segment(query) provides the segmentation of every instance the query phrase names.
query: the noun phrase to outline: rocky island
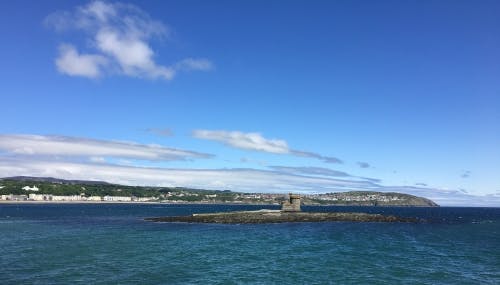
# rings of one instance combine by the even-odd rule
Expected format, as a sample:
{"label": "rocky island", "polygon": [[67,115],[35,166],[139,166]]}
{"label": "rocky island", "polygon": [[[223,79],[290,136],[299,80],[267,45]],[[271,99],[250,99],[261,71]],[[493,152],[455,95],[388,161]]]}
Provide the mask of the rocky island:
{"label": "rocky island", "polygon": [[348,212],[344,213],[302,212],[300,206],[300,195],[293,194],[289,194],[288,198],[282,204],[282,210],[276,210],[240,211],[199,214],[193,214],[189,216],[171,216],[148,218],[144,220],[155,222],[177,222],[200,223],[244,224],[278,223],[301,222],[328,222],[337,221],[360,222],[418,222],[419,219],[398,217],[390,215],[373,214]]}

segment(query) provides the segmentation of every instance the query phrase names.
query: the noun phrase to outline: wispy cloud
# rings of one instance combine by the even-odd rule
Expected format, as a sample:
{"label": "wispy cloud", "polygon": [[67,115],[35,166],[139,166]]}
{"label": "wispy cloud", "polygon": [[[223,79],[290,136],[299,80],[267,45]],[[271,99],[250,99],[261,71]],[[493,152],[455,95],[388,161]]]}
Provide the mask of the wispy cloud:
{"label": "wispy cloud", "polygon": [[269,166],[270,169],[281,172],[297,175],[318,176],[347,178],[354,181],[355,180],[367,181],[375,183],[379,183],[382,181],[379,179],[353,175],[345,172],[323,167],[299,166]]}
{"label": "wispy cloud", "polygon": [[246,192],[270,192],[285,193],[289,191],[294,191],[304,193],[314,193],[336,191],[346,191],[365,188],[376,187],[372,182],[298,175],[276,171],[249,169],[183,169],[139,167],[111,164],[61,161],[24,157],[16,157],[0,159],[0,173],[4,176],[28,175],[33,176],[51,176],[70,179],[77,177],[93,180],[99,180],[130,185],[182,186],[209,189],[227,189]]}
{"label": "wispy cloud", "polygon": [[87,157],[93,161],[104,161],[105,158],[126,159],[132,159],[152,161],[162,161],[183,160],[199,158],[209,158],[213,155],[193,151],[171,148],[158,145],[148,145],[129,142],[122,142],[60,136],[19,135],[0,135],[0,150],[11,154],[29,156],[35,156],[76,157]]}
{"label": "wispy cloud", "polygon": [[288,145],[286,141],[277,139],[266,139],[259,133],[245,133],[238,131],[228,131],[218,130],[214,131],[210,130],[196,130],[192,132],[195,138],[208,140],[217,141],[229,146],[242,149],[267,152],[281,154],[289,153]]}
{"label": "wispy cloud", "polygon": [[351,175],[345,172],[335,170],[327,168],[319,167],[300,167],[280,166],[271,166],[269,167],[277,171],[281,171],[287,173],[303,174],[310,175],[316,175],[336,177],[351,177]]}
{"label": "wispy cloud", "polygon": [[45,23],[57,31],[67,31],[72,30],[82,32],[86,42],[90,43],[87,48],[93,52],[80,52],[74,44],[61,44],[59,48],[59,56],[55,61],[59,72],[72,76],[80,76],[94,78],[104,75],[117,73],[128,76],[143,78],[158,78],[168,80],[172,79],[178,71],[187,71],[194,70],[205,71],[213,69],[213,64],[209,60],[201,58],[186,58],[170,65],[158,64],[155,60],[156,53],[151,46],[152,39],[162,39],[167,38],[169,29],[162,23],[153,19],[145,12],[133,5],[120,3],[112,3],[101,1],[94,1],[82,6],[78,7],[73,11],[62,11],[56,12],[46,17]]}
{"label": "wispy cloud", "polygon": [[286,193],[290,191],[306,194],[336,192],[358,190],[407,193],[424,197],[431,199],[442,205],[487,206],[500,206],[500,197],[492,195],[486,196],[476,196],[465,194],[457,190],[446,190],[422,187],[400,186],[385,186],[369,181],[362,181],[345,178],[324,177],[303,175],[297,175],[280,171],[248,169],[185,169],[137,167],[124,165],[115,165],[103,163],[87,163],[49,160],[32,157],[0,157],[0,172],[2,177],[23,175],[32,176],[49,176],[69,179],[98,180],[130,185],[169,186],[178,186],[208,189],[226,189],[244,192],[263,192]]}
{"label": "wispy cloud", "polygon": [[461,189],[443,189],[429,187],[422,183],[415,186],[388,186],[381,184],[380,180],[352,175],[348,173],[328,168],[304,166],[271,166],[267,169],[240,168],[218,169],[194,169],[147,167],[137,166],[146,161],[157,162],[209,158],[214,155],[188,150],[184,150],[158,145],[149,145],[130,142],[101,140],[63,136],[15,135],[1,134],[0,139],[0,176],[4,177],[21,175],[34,176],[50,176],[71,179],[100,180],[130,185],[182,186],[209,189],[226,189],[244,192],[266,192],[285,193],[291,191],[305,194],[350,191],[356,190],[367,191],[398,192],[416,195],[431,199],[443,205],[484,206],[500,206],[500,195],[475,196]]}
{"label": "wispy cloud", "polygon": [[460,177],[463,178],[469,178],[471,175],[471,171],[464,171],[461,175]]}
{"label": "wispy cloud", "polygon": [[237,131],[213,130],[195,130],[192,134],[194,138],[216,141],[235,148],[279,154],[289,154],[301,157],[308,157],[318,159],[327,163],[343,163],[340,159],[334,157],[326,156],[317,153],[306,151],[290,149],[287,142],[281,139],[269,139],[262,136],[262,134],[254,132],[248,133]]}
{"label": "wispy cloud", "polygon": [[370,164],[366,162],[357,162],[357,165],[361,168],[369,168],[370,166]]}
{"label": "wispy cloud", "polygon": [[266,166],[268,163],[266,161],[262,160],[253,159],[245,157],[241,157],[243,158],[240,158],[240,162],[243,163],[253,163],[257,164],[261,166]]}
{"label": "wispy cloud", "polygon": [[151,134],[157,135],[159,136],[170,137],[174,135],[173,131],[171,129],[167,128],[148,128],[144,130]]}
{"label": "wispy cloud", "polygon": [[214,67],[212,62],[206,59],[200,59],[188,58],[178,62],[174,65],[176,70],[189,71],[208,71],[213,69]]}
{"label": "wispy cloud", "polygon": [[336,157],[326,156],[313,152],[297,150],[290,150],[290,153],[297,156],[304,157],[308,157],[317,159],[322,161],[326,163],[338,163],[340,164],[344,162]]}

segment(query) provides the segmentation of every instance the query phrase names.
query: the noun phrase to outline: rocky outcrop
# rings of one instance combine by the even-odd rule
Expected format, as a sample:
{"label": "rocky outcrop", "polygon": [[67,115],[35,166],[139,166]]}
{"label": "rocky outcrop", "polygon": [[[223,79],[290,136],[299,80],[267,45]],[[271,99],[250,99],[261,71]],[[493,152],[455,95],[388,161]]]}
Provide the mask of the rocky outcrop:
{"label": "rocky outcrop", "polygon": [[244,224],[279,223],[302,222],[333,222],[337,221],[350,222],[418,222],[419,220],[412,218],[405,218],[387,215],[360,213],[329,213],[307,212],[284,212],[277,210],[261,210],[259,211],[246,211],[228,212],[201,214],[195,214],[188,216],[171,216],[151,218],[147,218],[144,220],[155,222],[176,222],[199,223]]}

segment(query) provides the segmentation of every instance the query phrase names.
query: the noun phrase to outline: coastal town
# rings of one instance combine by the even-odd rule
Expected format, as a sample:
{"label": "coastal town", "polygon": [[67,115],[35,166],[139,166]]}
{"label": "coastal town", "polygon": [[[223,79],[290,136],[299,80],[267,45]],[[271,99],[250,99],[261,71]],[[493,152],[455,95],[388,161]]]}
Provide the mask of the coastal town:
{"label": "coastal town", "polygon": [[[264,194],[242,193],[231,192],[230,199],[227,192],[222,194],[206,194],[187,191],[189,190],[179,190],[163,193],[157,196],[142,197],[132,196],[113,196],[109,195],[99,196],[94,195],[90,196],[83,192],[78,195],[58,195],[37,193],[17,194],[6,194],[0,195],[0,201],[8,201],[17,202],[21,201],[46,202],[158,202],[181,203],[229,203],[252,204],[278,204],[283,194]],[[40,190],[35,186],[26,186],[21,189],[28,191],[39,192]]]}
{"label": "coastal town", "polygon": [[12,194],[4,195],[0,195],[0,200],[7,201],[23,201],[46,202],[108,202],[151,202],[158,201],[158,198],[154,197],[139,197],[117,196],[85,196],[85,192],[80,195],[62,195],[40,194],[16,195]]}

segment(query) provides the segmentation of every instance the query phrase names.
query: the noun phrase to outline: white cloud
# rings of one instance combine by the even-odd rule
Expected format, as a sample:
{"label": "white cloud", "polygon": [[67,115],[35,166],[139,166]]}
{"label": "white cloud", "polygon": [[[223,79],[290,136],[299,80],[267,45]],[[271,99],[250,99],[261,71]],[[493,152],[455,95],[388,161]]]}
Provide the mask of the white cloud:
{"label": "white cloud", "polygon": [[59,46],[59,55],[55,62],[57,67],[58,71],[65,74],[73,76],[81,76],[85,77],[94,78],[101,76],[101,68],[107,64],[108,60],[104,56],[93,54],[79,54],[73,45],[63,44]]}
{"label": "white cloud", "polygon": [[280,166],[270,166],[270,168],[275,170],[287,173],[301,174],[312,175],[316,175],[336,177],[355,177],[345,172],[335,170],[327,168],[319,167],[309,167],[311,166],[303,167]]}
{"label": "white cloud", "polygon": [[86,6],[81,8],[81,12],[84,14],[95,17],[98,20],[102,22],[107,22],[108,19],[112,17],[116,17],[116,10],[113,6],[112,4],[107,3],[100,1],[95,1]]}
{"label": "white cloud", "polygon": [[126,75],[139,77],[162,78],[168,80],[172,79],[175,73],[174,69],[170,67],[160,66],[153,61],[154,52],[143,39],[125,34],[121,34],[118,30],[111,28],[102,28],[97,34],[95,38],[97,46],[99,50],[113,59],[119,64],[121,72]]}
{"label": "white cloud", "polygon": [[[129,142],[110,141],[62,136],[18,135],[0,135],[0,177],[25,175],[30,176],[49,176],[68,179],[99,180],[128,185],[178,186],[208,189],[225,189],[244,192],[267,192],[284,193],[288,192],[313,193],[338,192],[358,190],[365,191],[400,192],[429,198],[442,205],[483,206],[500,206],[500,195],[477,196],[456,190],[409,186],[384,186],[376,179],[353,176],[346,173],[326,168],[312,167],[270,166],[271,170],[243,169],[182,169],[142,167],[136,165],[142,161],[161,161],[182,160],[211,157],[212,155],[193,151],[176,149],[158,145],[148,145]],[[279,140],[268,140],[259,135],[245,139],[242,146],[238,140],[232,143],[238,146],[259,150],[263,149],[277,151],[286,147],[286,143]]]}
{"label": "white cloud", "polygon": [[317,159],[327,163],[342,163],[342,161],[336,157],[324,156],[320,154],[312,152],[290,149],[286,141],[279,139],[269,139],[265,138],[259,133],[246,133],[238,131],[210,130],[196,130],[192,133],[194,138],[217,141],[229,146],[241,149],[259,151],[280,154],[289,154],[301,157],[308,157]]}
{"label": "white cloud", "polygon": [[213,65],[212,62],[206,59],[200,59],[189,58],[182,60],[175,64],[176,69],[181,70],[189,71],[193,70],[198,71],[207,71],[213,69]]}
{"label": "white cloud", "polygon": [[158,145],[147,145],[128,142],[123,142],[99,140],[61,136],[18,135],[0,135],[0,149],[8,153],[12,154],[32,156],[46,156],[67,157],[71,158],[80,157],[87,157],[92,161],[98,161],[103,162],[106,157],[124,159],[133,159],[153,161],[160,161],[183,160],[195,158],[208,158],[212,155],[197,152],[166,147]]}
{"label": "white cloud", "polygon": [[266,139],[259,133],[245,133],[237,131],[225,131],[221,130],[217,131],[203,130],[195,130],[192,135],[196,138],[217,141],[236,148],[282,154],[289,153],[289,149],[286,141],[277,139]]}
{"label": "white cloud", "polygon": [[172,79],[178,71],[187,71],[192,70],[205,71],[213,69],[213,64],[207,59],[186,58],[170,65],[160,65],[155,60],[156,53],[151,46],[150,41],[156,38],[165,38],[168,33],[168,28],[160,22],[152,19],[149,15],[137,7],[132,5],[119,3],[111,3],[100,1],[94,1],[84,6],[78,7],[72,12],[65,11],[53,13],[46,18],[45,23],[57,31],[75,30],[84,32],[86,42],[90,43],[89,48],[93,50],[92,54],[88,53],[79,54],[74,46],[64,46],[56,62],[59,71],[65,74],[73,76],[98,77],[99,75],[117,73],[128,76],[143,78],[158,78],[168,80]]}
{"label": "white cloud", "polygon": [[136,167],[124,165],[116,165],[97,163],[85,163],[25,158],[17,158],[0,160],[0,170],[2,170],[2,176],[15,176],[19,175],[40,176],[52,176],[67,179],[101,180],[113,183],[120,183],[130,185],[182,186],[209,189],[228,189],[237,191],[260,192],[280,192],[285,193],[293,190],[301,193],[324,192],[336,190],[344,191],[375,186],[370,182],[345,180],[329,178],[303,176],[271,171],[251,169],[177,169]]}

